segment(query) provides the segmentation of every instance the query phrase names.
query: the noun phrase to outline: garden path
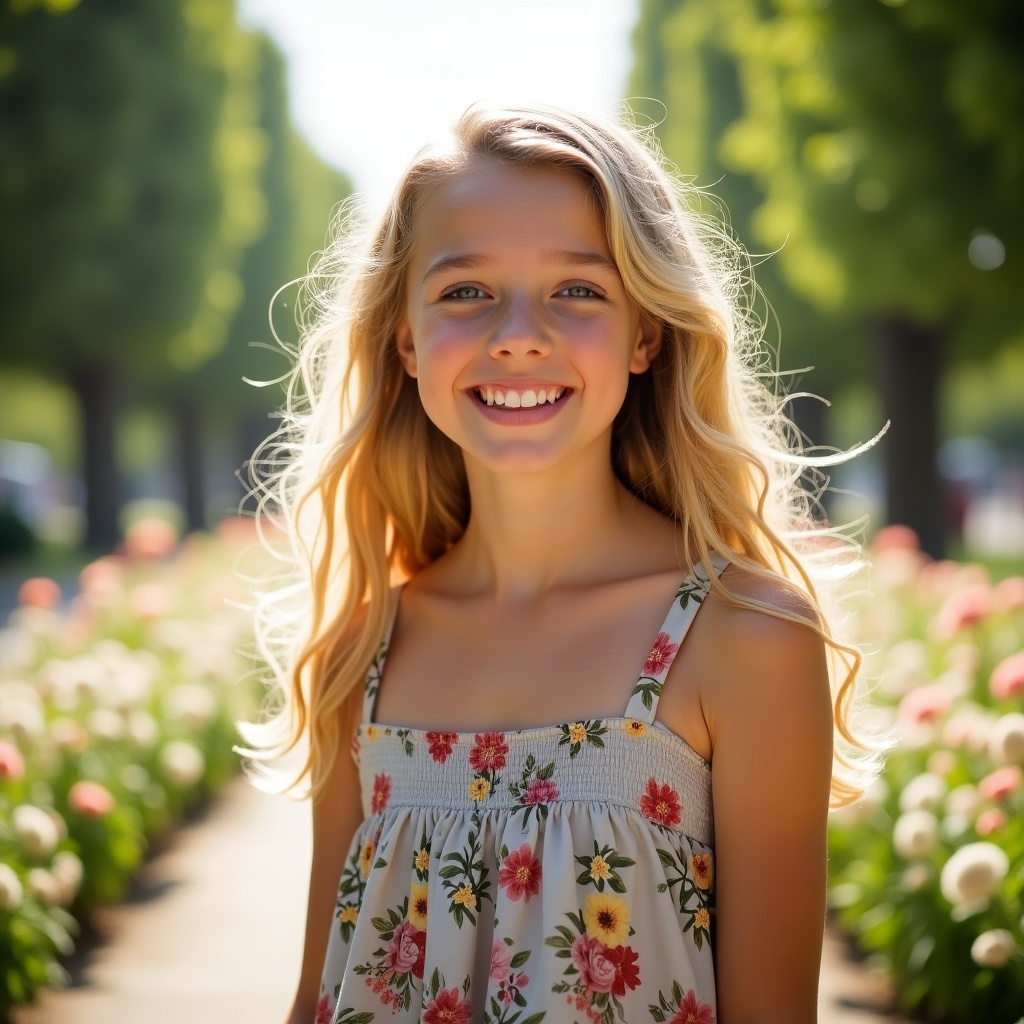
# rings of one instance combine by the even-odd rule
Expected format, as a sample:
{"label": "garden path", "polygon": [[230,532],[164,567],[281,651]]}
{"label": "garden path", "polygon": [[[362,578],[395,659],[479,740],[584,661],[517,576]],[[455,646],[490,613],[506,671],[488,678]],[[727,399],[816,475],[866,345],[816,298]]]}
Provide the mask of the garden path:
{"label": "garden path", "polygon": [[[239,777],[203,816],[183,827],[164,850],[147,863],[129,902],[103,912],[98,925],[105,938],[73,964],[72,987],[60,992],[47,992],[36,1006],[22,1009],[15,1018],[16,1024],[222,1024],[283,1024],[300,965],[309,841],[309,805],[261,794]],[[862,967],[845,958],[841,944],[832,936],[827,937],[821,980],[819,1024],[901,1024],[900,1020],[875,1009],[884,997]]]}

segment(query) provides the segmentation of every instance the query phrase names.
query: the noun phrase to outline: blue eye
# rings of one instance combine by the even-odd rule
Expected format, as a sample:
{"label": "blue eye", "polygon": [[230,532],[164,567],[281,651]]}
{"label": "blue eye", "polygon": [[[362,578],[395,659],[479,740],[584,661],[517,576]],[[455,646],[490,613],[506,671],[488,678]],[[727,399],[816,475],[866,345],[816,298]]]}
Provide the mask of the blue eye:
{"label": "blue eye", "polygon": [[558,294],[574,299],[599,298],[601,297],[597,291],[586,284],[577,283],[568,286],[560,291]]}
{"label": "blue eye", "polygon": [[471,285],[458,285],[444,292],[441,297],[446,299],[463,300],[470,300],[483,297],[485,293],[479,287]]}

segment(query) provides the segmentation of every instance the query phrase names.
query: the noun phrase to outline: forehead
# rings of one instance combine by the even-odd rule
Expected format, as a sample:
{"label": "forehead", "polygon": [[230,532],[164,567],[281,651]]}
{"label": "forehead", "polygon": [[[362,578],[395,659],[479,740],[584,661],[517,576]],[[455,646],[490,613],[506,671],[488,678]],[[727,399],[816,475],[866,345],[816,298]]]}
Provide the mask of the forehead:
{"label": "forehead", "polygon": [[581,172],[566,168],[515,164],[497,159],[478,158],[463,169],[433,185],[420,200],[414,219],[413,261],[414,265],[441,251],[487,252],[507,246],[571,249],[585,244],[610,256],[603,219],[592,185]]}

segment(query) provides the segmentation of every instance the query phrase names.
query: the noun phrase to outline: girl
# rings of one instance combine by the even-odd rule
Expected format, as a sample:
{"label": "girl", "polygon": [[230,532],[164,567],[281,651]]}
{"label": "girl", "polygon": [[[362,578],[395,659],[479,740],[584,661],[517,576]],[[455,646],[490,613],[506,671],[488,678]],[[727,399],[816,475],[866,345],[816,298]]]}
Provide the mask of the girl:
{"label": "girl", "polygon": [[277,658],[270,615],[260,621],[265,651],[285,684],[285,707],[254,736],[248,755],[263,762],[308,740],[301,776],[313,797],[314,840],[304,958],[290,1021],[556,1022],[657,1020],[697,1024],[813,1021],[824,915],[827,806],[855,797],[866,771],[846,723],[860,658],[831,635],[806,566],[837,558],[835,537],[801,528],[793,467],[803,468],[779,438],[779,405],[760,385],[751,320],[742,314],[737,267],[711,255],[677,185],[632,130],[548,109],[470,110],[445,144],[423,151],[405,173],[366,251],[320,265],[329,280],[320,317],[308,331],[293,381],[287,468],[270,490],[302,572],[290,643]]}

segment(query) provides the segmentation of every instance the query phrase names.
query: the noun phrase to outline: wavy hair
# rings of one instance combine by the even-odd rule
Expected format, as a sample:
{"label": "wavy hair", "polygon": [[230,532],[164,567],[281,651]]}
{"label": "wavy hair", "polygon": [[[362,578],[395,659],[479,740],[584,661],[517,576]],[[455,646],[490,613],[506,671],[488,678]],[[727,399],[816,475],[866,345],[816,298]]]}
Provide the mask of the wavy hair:
{"label": "wavy hair", "polygon": [[814,499],[798,482],[801,474],[846,456],[809,457],[782,411],[786,398],[766,384],[775,380],[753,305],[750,260],[718,219],[701,214],[706,195],[671,172],[648,129],[596,120],[551,108],[469,109],[444,142],[422,150],[404,173],[374,230],[364,230],[356,204],[343,207],[334,224],[334,239],[303,283],[305,320],[288,385],[282,425],[255,456],[270,468],[256,483],[262,518],[284,542],[285,576],[257,599],[257,647],[271,669],[273,694],[261,723],[242,726],[251,773],[268,780],[277,758],[298,752],[302,765],[289,774],[288,787],[317,794],[347,740],[388,617],[390,588],[442,556],[464,533],[471,509],[461,450],[432,424],[398,358],[395,342],[420,205],[442,183],[480,159],[573,170],[589,184],[627,294],[645,315],[662,323],[664,342],[649,371],[632,377],[613,427],[612,458],[617,477],[635,496],[681,526],[686,564],[707,563],[716,550],[755,575],[777,581],[798,595],[797,602],[764,603],[735,595],[722,578],[712,584],[726,601],[809,626],[822,637],[828,653],[834,724],[833,806],[855,799],[876,767],[877,752],[851,730],[862,660],[857,649],[834,634],[820,581],[852,574],[859,564],[859,545],[811,516]]}

